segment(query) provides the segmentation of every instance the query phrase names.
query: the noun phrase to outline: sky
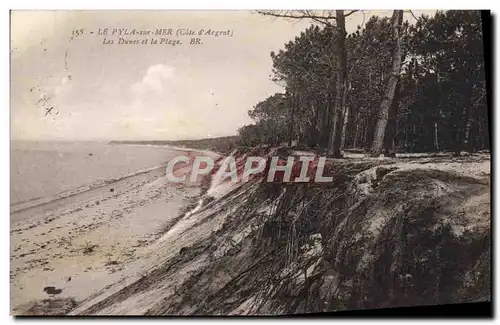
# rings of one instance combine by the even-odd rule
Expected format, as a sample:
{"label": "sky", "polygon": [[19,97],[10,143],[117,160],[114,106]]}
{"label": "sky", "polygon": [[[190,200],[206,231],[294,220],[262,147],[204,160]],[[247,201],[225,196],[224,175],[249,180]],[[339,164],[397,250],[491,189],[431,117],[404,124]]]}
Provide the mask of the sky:
{"label": "sky", "polygon": [[[277,51],[312,23],[308,20],[292,21],[263,16],[250,11],[11,11],[11,139],[48,140],[167,140],[192,139],[232,135],[243,125],[251,123],[247,113],[258,102],[284,89],[271,81],[272,62],[269,52]],[[348,32],[352,32],[372,15],[390,16],[392,12],[363,10],[347,18],[346,25]],[[178,30],[197,32],[221,31],[228,35],[175,35]],[[165,30],[166,35],[122,35],[131,31]],[[118,44],[120,37],[129,41],[138,39],[140,44]],[[190,44],[191,38],[200,38],[200,44]],[[434,11],[412,11],[417,16]],[[404,14],[411,23],[415,18],[409,13]],[[107,28],[107,36],[98,34]],[[159,44],[151,44],[151,38],[155,38]],[[171,45],[178,39],[182,44]],[[173,35],[167,35],[170,28]]]}

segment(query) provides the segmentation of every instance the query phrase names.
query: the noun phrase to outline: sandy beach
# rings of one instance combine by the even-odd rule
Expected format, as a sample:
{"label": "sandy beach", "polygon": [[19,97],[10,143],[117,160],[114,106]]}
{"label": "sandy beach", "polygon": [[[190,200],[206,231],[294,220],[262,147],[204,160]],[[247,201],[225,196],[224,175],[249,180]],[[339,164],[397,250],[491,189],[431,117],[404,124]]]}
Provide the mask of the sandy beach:
{"label": "sandy beach", "polygon": [[[106,181],[94,186],[84,187],[47,198],[32,200],[16,206],[11,210],[11,269],[10,273],[11,291],[11,309],[13,314],[20,313],[32,302],[42,300],[50,297],[43,291],[43,287],[52,286],[62,290],[56,298],[72,298],[80,302],[85,300],[110,287],[141,275],[154,265],[155,252],[152,244],[166,232],[173,227],[182,215],[196,204],[202,191],[200,182],[180,184],[168,183],[165,177],[165,164],[154,167],[140,170]],[[185,153],[180,150],[171,150],[171,156]],[[201,153],[192,151],[193,156]]]}

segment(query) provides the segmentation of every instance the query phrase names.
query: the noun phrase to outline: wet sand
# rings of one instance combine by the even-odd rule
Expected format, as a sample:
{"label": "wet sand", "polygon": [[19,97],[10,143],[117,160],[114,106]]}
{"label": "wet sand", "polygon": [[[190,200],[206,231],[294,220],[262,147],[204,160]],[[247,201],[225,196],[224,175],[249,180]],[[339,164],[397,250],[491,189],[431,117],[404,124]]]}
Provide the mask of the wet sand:
{"label": "wet sand", "polygon": [[[56,298],[71,297],[81,302],[114,285],[141,275],[154,265],[153,258],[155,253],[153,244],[176,223],[179,217],[198,201],[201,191],[200,182],[179,184],[169,183],[165,177],[165,166],[159,166],[137,172],[93,188],[71,192],[48,201],[32,202],[28,205],[11,211],[11,269],[10,273],[11,291],[11,309],[15,315],[23,312],[23,305],[32,301],[45,299],[49,297],[42,289],[47,286],[53,286],[63,291]],[[203,153],[192,151],[194,155]],[[173,154],[183,153],[174,150]]]}

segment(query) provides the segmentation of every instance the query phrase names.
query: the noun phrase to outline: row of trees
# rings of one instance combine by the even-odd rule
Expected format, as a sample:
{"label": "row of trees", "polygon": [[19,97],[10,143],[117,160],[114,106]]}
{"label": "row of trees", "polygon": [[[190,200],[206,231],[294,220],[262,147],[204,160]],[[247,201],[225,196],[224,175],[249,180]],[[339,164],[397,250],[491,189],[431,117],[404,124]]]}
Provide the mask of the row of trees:
{"label": "row of trees", "polygon": [[382,153],[393,155],[396,150],[413,151],[439,151],[450,150],[459,154],[463,149],[471,151],[489,149],[489,136],[481,16],[479,11],[457,11],[437,12],[433,17],[421,16],[413,26],[403,19],[403,10],[394,10],[392,17],[371,17],[363,27],[359,25],[355,33],[347,34],[344,20],[356,11],[337,10],[319,14],[307,11],[277,12],[261,12],[262,14],[294,19],[311,19],[316,22],[277,52],[270,53],[273,63],[273,80],[284,87],[284,93],[277,93],[258,103],[248,114],[256,123],[240,128],[241,142],[246,145],[268,144],[277,145],[287,141],[290,146],[295,141],[302,146],[326,148],[330,156],[341,157],[341,149],[362,149],[376,156]]}

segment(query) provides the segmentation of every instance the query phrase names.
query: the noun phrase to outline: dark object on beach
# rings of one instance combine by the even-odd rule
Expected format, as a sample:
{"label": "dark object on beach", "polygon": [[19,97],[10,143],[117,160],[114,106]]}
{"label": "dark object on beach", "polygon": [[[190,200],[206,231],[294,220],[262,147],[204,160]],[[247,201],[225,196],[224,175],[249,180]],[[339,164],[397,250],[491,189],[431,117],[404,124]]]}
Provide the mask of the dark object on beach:
{"label": "dark object on beach", "polygon": [[114,192],[114,188],[110,188],[110,192]]}
{"label": "dark object on beach", "polygon": [[101,203],[98,201],[96,201],[95,204],[98,205]]}
{"label": "dark object on beach", "polygon": [[67,279],[67,282],[70,282],[72,278],[70,275]]}
{"label": "dark object on beach", "polygon": [[93,156],[93,153],[90,153],[87,155],[92,156]]}
{"label": "dark object on beach", "polygon": [[52,286],[47,286],[49,287],[44,287],[43,291],[45,292],[50,296],[54,297],[56,295],[60,294],[62,291],[62,289],[56,289],[56,288]]}

